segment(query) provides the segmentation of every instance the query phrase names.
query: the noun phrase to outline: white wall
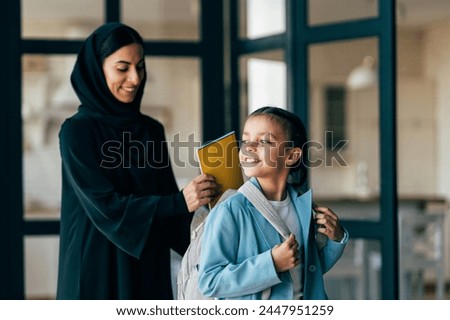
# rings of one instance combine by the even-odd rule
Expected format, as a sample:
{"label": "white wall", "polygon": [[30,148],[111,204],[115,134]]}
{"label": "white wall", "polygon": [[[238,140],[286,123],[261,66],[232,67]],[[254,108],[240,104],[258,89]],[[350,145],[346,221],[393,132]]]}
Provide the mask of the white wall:
{"label": "white wall", "polygon": [[450,21],[431,26],[425,33],[424,46],[425,75],[428,80],[434,84],[435,118],[435,122],[437,146],[437,159],[436,163],[437,173],[437,193],[450,198],[450,172],[449,168],[450,158],[450,154],[448,137],[450,136],[450,39]]}
{"label": "white wall", "polygon": [[[433,25],[425,31],[424,46],[424,57],[425,65],[424,69],[425,77],[433,84],[434,88],[433,96],[435,103],[435,115],[434,119],[435,123],[436,149],[436,161],[434,165],[436,168],[436,193],[443,196],[450,202],[450,172],[449,168],[450,158],[450,144],[449,140],[450,134],[450,21]],[[450,256],[449,252],[450,246],[450,211],[447,207],[445,242],[447,280],[450,276]]]}

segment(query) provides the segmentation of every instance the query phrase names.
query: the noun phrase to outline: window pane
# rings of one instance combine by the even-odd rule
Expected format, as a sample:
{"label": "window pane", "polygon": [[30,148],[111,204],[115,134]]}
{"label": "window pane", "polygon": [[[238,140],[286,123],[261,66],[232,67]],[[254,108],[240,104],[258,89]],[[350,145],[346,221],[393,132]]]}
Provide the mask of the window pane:
{"label": "window pane", "polygon": [[22,60],[23,66],[23,99],[22,104],[23,136],[24,190],[25,212],[26,218],[58,218],[60,209],[61,179],[58,132],[64,119],[75,113],[79,104],[78,99],[72,89],[69,79],[72,68],[75,61],[75,56],[44,55],[24,55]]}
{"label": "window pane", "polygon": [[200,70],[200,61],[195,58],[146,58],[148,76],[147,85],[142,103],[141,111],[157,119],[164,125],[174,172],[180,188],[184,187],[192,178],[199,174],[199,169],[195,157],[195,148],[200,146],[202,140],[201,127],[201,93]]}
{"label": "window pane", "polygon": [[[444,256],[446,252],[444,243],[446,206],[445,200],[424,200],[411,198],[410,200],[400,199],[399,204],[399,237],[400,241],[399,252],[400,292],[400,299],[424,299],[429,298],[441,300],[445,298],[445,269]],[[426,292],[427,287],[432,290]]]}
{"label": "window pane", "polygon": [[56,299],[56,294],[58,267],[59,238],[55,236],[27,236],[24,243],[25,247],[25,299]]}
{"label": "window pane", "polygon": [[199,29],[200,5],[199,0],[122,0],[122,14],[123,22],[134,27],[139,31],[143,38],[153,40],[157,39],[172,40],[200,40]]}
{"label": "window pane", "polygon": [[239,0],[240,24],[240,37],[252,39],[283,33],[285,32],[286,28],[285,0]]}
{"label": "window pane", "polygon": [[262,106],[269,105],[287,108],[286,65],[284,61],[284,52],[280,50],[266,52],[243,56],[240,60],[241,92],[241,119],[245,122],[247,115]]}
{"label": "window pane", "polygon": [[317,25],[367,18],[378,17],[378,0],[341,0],[337,1],[321,0],[308,0],[308,21],[309,25]]}
{"label": "window pane", "polygon": [[[375,59],[378,55],[378,41],[375,37],[359,40],[345,41],[309,46],[310,129],[309,136],[310,142],[310,183],[314,190],[317,203],[333,208],[342,218],[372,220],[379,220],[379,186],[380,180],[379,159],[379,113],[378,72]],[[332,112],[335,122],[340,124],[334,129],[327,118]],[[326,109],[333,108],[331,112]]]}
{"label": "window pane", "polygon": [[22,0],[22,38],[52,38],[75,39],[83,39],[89,35],[95,28],[103,22],[105,1],[100,0]]}
{"label": "window pane", "polygon": [[[444,234],[445,204],[438,201],[424,205],[418,200],[399,200],[399,277],[400,299],[445,299],[445,266],[443,262],[445,253],[444,246]],[[380,241],[363,239],[350,239],[342,257],[324,277],[326,289],[330,299],[348,300],[359,299],[381,299],[381,274],[382,262]],[[361,205],[358,202],[357,206],[349,204],[337,208],[343,212],[347,210],[353,211]],[[432,292],[427,290],[427,288],[433,288]]]}
{"label": "window pane", "polygon": [[380,242],[375,240],[355,239],[350,239],[347,245],[343,255],[333,267],[333,268],[324,275],[325,288],[330,299],[341,300],[376,300],[381,299],[381,279],[380,275],[381,267],[381,263]]}
{"label": "window pane", "polygon": [[346,102],[345,87],[337,86],[332,86],[325,89],[325,124],[326,132],[333,132],[333,139],[326,139],[326,148],[331,151],[335,147],[333,144],[333,140],[340,141],[340,143],[336,144],[336,147],[345,147],[346,136],[345,129],[345,104]]}

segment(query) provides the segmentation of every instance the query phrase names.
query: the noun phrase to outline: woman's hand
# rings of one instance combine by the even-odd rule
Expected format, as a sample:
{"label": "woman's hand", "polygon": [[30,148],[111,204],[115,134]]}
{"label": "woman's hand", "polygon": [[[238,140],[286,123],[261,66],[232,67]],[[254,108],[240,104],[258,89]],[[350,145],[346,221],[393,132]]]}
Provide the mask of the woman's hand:
{"label": "woman's hand", "polygon": [[317,207],[313,209],[316,213],[315,215],[316,223],[319,227],[317,231],[326,235],[330,239],[334,241],[339,242],[344,238],[344,232],[340,224],[338,216],[330,209],[325,207]]}
{"label": "woman's hand", "polygon": [[189,212],[193,212],[200,207],[207,204],[213,200],[220,192],[220,187],[215,181],[215,179],[212,175],[202,174],[193,179],[183,190],[183,195],[185,199]]}
{"label": "woman's hand", "polygon": [[283,243],[274,247],[271,252],[275,268],[277,272],[283,272],[291,269],[295,267],[300,263],[299,258],[298,249],[299,245],[292,233]]}

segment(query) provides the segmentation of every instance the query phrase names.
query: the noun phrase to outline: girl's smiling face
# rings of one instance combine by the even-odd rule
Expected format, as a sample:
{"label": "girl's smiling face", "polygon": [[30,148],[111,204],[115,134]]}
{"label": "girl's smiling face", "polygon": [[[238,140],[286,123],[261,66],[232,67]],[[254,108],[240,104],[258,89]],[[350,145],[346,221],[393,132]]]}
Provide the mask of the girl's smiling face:
{"label": "girl's smiling face", "polygon": [[242,145],[240,151],[240,162],[246,176],[250,177],[267,178],[287,177],[289,175],[290,167],[301,155],[301,148],[293,148],[287,140],[285,131],[281,125],[277,120],[266,115],[256,115],[248,119],[245,124],[242,136]]}
{"label": "girl's smiling face", "polygon": [[131,103],[134,99],[143,79],[145,75],[145,64],[144,60],[143,49],[141,45],[136,43],[132,43],[119,49],[105,59],[103,63],[103,70],[108,88],[117,100],[124,103]]}

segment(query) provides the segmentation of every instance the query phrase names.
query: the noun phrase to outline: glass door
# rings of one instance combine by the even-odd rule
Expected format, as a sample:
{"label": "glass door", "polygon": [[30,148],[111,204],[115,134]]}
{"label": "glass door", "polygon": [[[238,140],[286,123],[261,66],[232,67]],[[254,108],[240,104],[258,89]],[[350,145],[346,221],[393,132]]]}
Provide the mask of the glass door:
{"label": "glass door", "polygon": [[396,173],[395,70],[395,1],[366,1],[348,0],[335,2],[299,0],[236,1],[230,0],[231,58],[231,99],[234,112],[239,118],[234,123],[236,130],[241,131],[244,118],[255,108],[268,104],[283,107],[298,114],[307,124],[311,146],[309,165],[309,185],[314,189],[315,201],[331,208],[338,213],[351,238],[343,257],[324,279],[331,299],[398,299],[397,216]]}

